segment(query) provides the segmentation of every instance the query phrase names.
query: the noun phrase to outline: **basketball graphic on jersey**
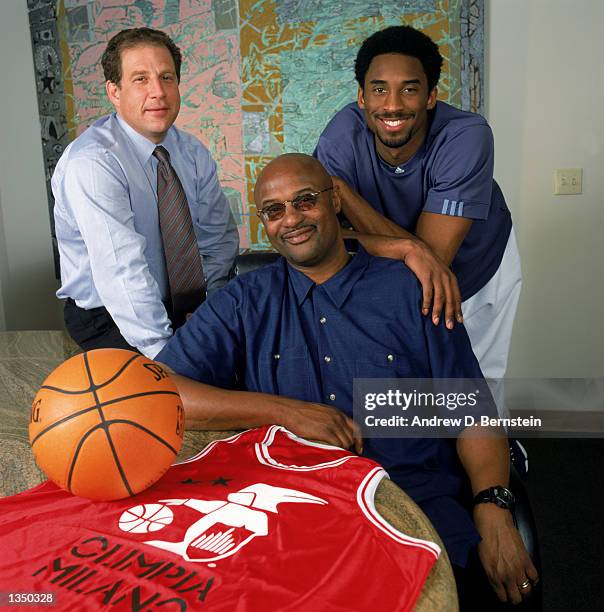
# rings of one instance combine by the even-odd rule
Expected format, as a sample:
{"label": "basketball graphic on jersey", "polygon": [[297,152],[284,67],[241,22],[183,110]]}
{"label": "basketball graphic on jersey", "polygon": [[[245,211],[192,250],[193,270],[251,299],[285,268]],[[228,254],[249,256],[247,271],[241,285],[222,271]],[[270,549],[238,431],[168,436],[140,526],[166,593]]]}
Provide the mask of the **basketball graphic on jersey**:
{"label": "basketball graphic on jersey", "polygon": [[119,526],[122,531],[133,533],[147,533],[157,531],[172,523],[174,516],[172,511],[167,505],[161,504],[142,504],[129,509],[123,512],[119,520]]}
{"label": "basketball graphic on jersey", "polygon": [[[118,524],[123,531],[134,533],[144,533],[157,530],[172,522],[173,513],[168,506],[183,506],[197,511],[204,516],[188,527],[182,540],[174,542],[161,540],[145,541],[146,544],[178,554],[188,561],[209,563],[231,556],[257,536],[265,536],[269,533],[267,511],[277,513],[278,504],[287,502],[294,503],[329,504],[325,500],[300,491],[261,483],[257,483],[228,495],[226,500],[174,499],[160,500],[160,504],[148,504],[138,506],[123,513]],[[156,517],[160,517],[159,521],[166,517],[165,510],[169,511],[169,520],[163,524],[159,524]]]}

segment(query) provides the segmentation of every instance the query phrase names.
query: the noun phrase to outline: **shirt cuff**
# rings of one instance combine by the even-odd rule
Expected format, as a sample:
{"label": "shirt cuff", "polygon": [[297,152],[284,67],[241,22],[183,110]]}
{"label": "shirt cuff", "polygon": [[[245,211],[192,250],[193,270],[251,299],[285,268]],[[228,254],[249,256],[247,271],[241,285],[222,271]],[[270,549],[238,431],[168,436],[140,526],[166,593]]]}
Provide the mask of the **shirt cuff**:
{"label": "shirt cuff", "polygon": [[137,347],[142,354],[150,359],[154,359],[167,343],[170,338],[163,338],[155,342],[144,347]]}

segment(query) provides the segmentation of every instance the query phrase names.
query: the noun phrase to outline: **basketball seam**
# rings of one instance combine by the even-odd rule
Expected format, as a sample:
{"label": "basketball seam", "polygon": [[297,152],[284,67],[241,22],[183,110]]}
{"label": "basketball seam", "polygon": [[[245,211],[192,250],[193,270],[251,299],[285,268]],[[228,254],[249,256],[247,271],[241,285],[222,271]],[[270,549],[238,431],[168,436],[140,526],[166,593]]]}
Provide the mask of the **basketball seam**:
{"label": "basketball seam", "polygon": [[[122,366],[112,377],[103,383],[96,385],[96,388],[99,389],[109,384],[118,378],[124,371],[128,366],[136,360],[143,357],[140,355],[136,355],[131,358],[124,364]],[[92,380],[92,375],[90,379],[91,384],[95,384]]]}
{"label": "basketball seam", "polygon": [[[32,446],[40,437],[55,427],[71,420],[93,410],[103,408],[122,401],[150,395],[179,395],[178,393],[170,391],[148,391],[148,392],[133,394],[129,396],[124,396],[104,402],[99,402],[95,394],[96,404],[85,408],[75,413],[69,415],[60,420],[55,422],[39,433],[31,441]],[[89,392],[93,393],[93,391],[86,391]]]}
{"label": "basketball seam", "polygon": [[[87,366],[87,370],[90,385],[87,389],[75,391],[67,390],[47,385],[42,385],[40,389],[47,389],[66,394],[80,394],[90,392],[92,392],[97,389],[100,389],[108,385],[119,377],[129,365],[139,358],[141,358],[141,355],[135,355],[122,365],[118,371],[108,380],[98,385],[93,382],[91,373]],[[87,357],[85,357],[85,364],[87,365]]]}
{"label": "basketball seam", "polygon": [[151,430],[139,423],[126,419],[114,419],[110,420],[106,420],[107,426],[119,423],[125,424],[129,424],[137,428],[139,428],[146,433],[159,441],[176,454],[178,451],[174,448],[165,440],[160,436]]}
{"label": "basketball seam", "polygon": [[[114,444],[107,427],[103,427],[113,456],[114,461],[122,479],[124,485],[129,495],[134,495],[116,451]],[[68,481],[68,490],[71,490],[71,481],[82,442],[96,427],[91,430],[80,440],[76,454],[74,456],[70,467]],[[97,389],[93,387],[92,391],[102,423],[104,425],[106,421],[101,407],[97,393]],[[86,370],[91,386],[94,385],[88,357],[88,353],[84,353],[83,356]]]}
{"label": "basketball seam", "polygon": [[[87,431],[80,439],[73,457],[69,472],[67,486],[71,492],[71,482],[78,456],[85,441],[96,431],[100,429],[104,430],[106,434],[113,451],[113,442],[108,432],[109,426],[118,423],[126,423],[139,428],[149,435],[155,438],[177,455],[177,451],[171,445],[156,434],[150,430],[139,424],[125,419],[117,419],[113,420],[104,420]],[[130,495],[134,494],[126,478],[116,453],[114,453],[114,458],[118,469],[123,477],[124,483]]]}

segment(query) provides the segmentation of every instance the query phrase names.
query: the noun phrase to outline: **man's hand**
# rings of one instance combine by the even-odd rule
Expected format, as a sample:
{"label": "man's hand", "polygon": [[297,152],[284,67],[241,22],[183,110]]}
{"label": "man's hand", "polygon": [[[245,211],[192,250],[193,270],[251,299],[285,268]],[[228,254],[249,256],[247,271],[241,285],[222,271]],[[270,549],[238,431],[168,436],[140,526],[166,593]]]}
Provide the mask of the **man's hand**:
{"label": "man's hand", "polygon": [[447,328],[452,329],[456,320],[462,324],[461,295],[457,280],[446,263],[442,261],[424,241],[384,217],[339,177],[332,176],[333,186],[344,212],[356,231],[343,230],[343,237],[357,239],[371,255],[401,260],[411,269],[421,283],[423,292],[422,313],[427,316],[432,306],[432,319],[434,324],[438,325],[443,309]]}
{"label": "man's hand", "polygon": [[447,329],[453,329],[455,320],[461,324],[463,320],[461,305],[461,293],[455,276],[451,271],[432,251],[423,241],[416,239],[407,242],[411,243],[406,247],[408,251],[402,260],[412,271],[416,275],[422,286],[423,297],[422,302],[422,313],[427,316],[432,304],[432,319],[434,324],[438,325],[443,307],[446,325]]}
{"label": "man's hand", "polygon": [[354,444],[354,449],[357,453],[362,454],[362,438],[358,427],[353,420],[337,409],[322,404],[312,403],[280,397],[285,404],[281,419],[278,422],[298,436],[313,440],[319,440],[349,450]]}
{"label": "man's hand", "polygon": [[476,505],[474,509],[474,521],[482,539],[478,547],[479,556],[488,578],[498,597],[503,602],[509,601],[513,604],[518,604],[531,593],[532,587],[538,583],[539,576],[530,558],[518,531],[514,525],[510,511],[501,508],[491,503],[482,503]]}
{"label": "man's hand", "polygon": [[343,236],[347,238],[357,239],[369,253],[376,256],[397,259],[404,262],[415,275],[422,286],[422,313],[427,316],[432,306],[432,321],[437,326],[444,308],[445,323],[448,329],[453,329],[455,322],[462,323],[463,319],[461,307],[461,295],[456,277],[432,251],[427,245],[417,238],[397,238],[393,237],[362,234],[349,230],[342,230]]}

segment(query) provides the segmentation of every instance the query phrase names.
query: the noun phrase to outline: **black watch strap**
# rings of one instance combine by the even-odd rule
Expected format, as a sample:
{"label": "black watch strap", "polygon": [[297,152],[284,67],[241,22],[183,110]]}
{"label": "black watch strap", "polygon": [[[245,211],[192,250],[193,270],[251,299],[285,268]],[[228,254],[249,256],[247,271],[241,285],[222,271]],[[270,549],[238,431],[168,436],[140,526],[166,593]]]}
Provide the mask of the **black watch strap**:
{"label": "black watch strap", "polygon": [[491,487],[480,492],[475,496],[473,501],[474,505],[482,503],[493,503],[500,507],[511,511],[514,508],[515,498],[512,492],[508,489],[498,484],[497,486]]}

